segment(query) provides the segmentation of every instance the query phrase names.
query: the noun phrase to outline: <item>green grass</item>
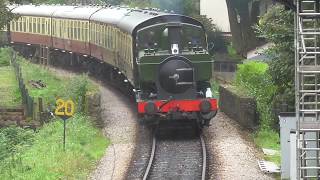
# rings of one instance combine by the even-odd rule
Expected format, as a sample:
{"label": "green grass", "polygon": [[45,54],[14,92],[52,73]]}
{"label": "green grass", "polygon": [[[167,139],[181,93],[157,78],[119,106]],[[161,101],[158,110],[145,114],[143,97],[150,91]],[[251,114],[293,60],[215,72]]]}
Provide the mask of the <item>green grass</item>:
{"label": "green grass", "polygon": [[2,66],[4,67],[0,67],[0,96],[1,98],[0,103],[0,107],[16,107],[21,106],[22,103],[21,98],[21,94],[18,86],[18,82],[16,79],[13,67],[9,66]]}
{"label": "green grass", "polygon": [[0,168],[1,179],[7,180],[16,179],[86,179],[87,175],[91,172],[97,162],[103,155],[107,146],[109,145],[110,141],[105,138],[100,131],[95,128],[90,122],[89,117],[77,114],[71,119],[67,120],[66,150],[64,153],[62,144],[63,132],[63,120],[57,120],[45,125],[35,135],[33,139],[33,143],[30,147],[26,147],[23,151],[15,155],[17,160],[13,165],[12,162],[12,158],[8,157],[7,159],[1,161]]}
{"label": "green grass", "polygon": [[[261,148],[264,148],[276,150],[280,152],[280,141],[278,133],[273,130],[265,129],[261,129],[254,134],[254,141],[257,146]],[[265,159],[269,161],[271,161],[277,164],[278,165],[280,165],[281,161],[280,153],[278,154],[273,156],[265,155]]]}
{"label": "green grass", "polygon": [[[61,76],[41,67],[40,65],[34,64],[19,57],[19,63],[21,67],[22,71],[22,75],[29,91],[30,96],[35,97],[40,97],[44,98],[46,102],[50,102],[51,103],[55,102],[56,98],[60,97],[65,97],[69,98],[71,96],[76,96],[76,92],[79,84],[86,83],[82,85],[84,85],[86,89],[86,93],[92,93],[98,91],[98,87],[88,80],[88,77],[85,75],[73,77],[69,77]],[[32,86],[29,82],[31,80],[41,80],[47,87],[39,89]]]}

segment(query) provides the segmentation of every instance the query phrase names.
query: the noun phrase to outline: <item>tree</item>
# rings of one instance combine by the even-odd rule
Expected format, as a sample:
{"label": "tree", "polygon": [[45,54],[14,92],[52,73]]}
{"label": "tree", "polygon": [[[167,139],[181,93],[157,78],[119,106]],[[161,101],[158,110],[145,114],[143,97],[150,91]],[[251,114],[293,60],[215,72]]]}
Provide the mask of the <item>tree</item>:
{"label": "tree", "polygon": [[193,15],[192,17],[202,23],[206,31],[207,35],[207,39],[209,48],[208,49],[210,54],[213,55],[215,51],[216,52],[218,51],[221,52],[225,52],[226,50],[226,43],[224,38],[223,37],[221,32],[215,24],[213,24],[212,19],[207,18],[205,15]]}
{"label": "tree", "polygon": [[281,104],[285,103],[289,105],[289,110],[294,110],[295,97],[294,96],[294,83],[295,65],[294,56],[295,52],[294,45],[294,12],[286,10],[285,6],[279,5],[272,8],[261,18],[257,27],[256,26],[257,32],[260,36],[260,37],[264,38],[269,42],[273,44],[266,52],[271,59],[269,63],[269,71],[273,81],[277,88],[276,96],[274,98],[273,105],[276,110]]}
{"label": "tree", "polygon": [[283,4],[286,8],[286,10],[291,10],[295,11],[296,10],[296,6],[295,6],[293,1],[295,0],[274,0],[277,2]]}
{"label": "tree", "polygon": [[256,24],[258,19],[259,13],[259,1],[247,0],[226,0],[228,10],[230,26],[232,35],[232,41],[234,46],[238,53],[244,57],[246,57],[248,51],[256,46],[259,42],[255,35],[254,30],[252,27]]}
{"label": "tree", "polygon": [[151,3],[151,0],[124,0],[122,4],[128,5],[132,7],[137,7],[141,8],[150,7],[157,7]]}
{"label": "tree", "polygon": [[136,7],[143,8],[148,7],[159,8],[163,10],[174,11],[175,13],[187,15],[191,16],[192,15],[196,14],[200,14],[199,0],[105,0],[106,3],[113,5],[118,5],[122,4],[124,5],[128,5],[131,7]]}
{"label": "tree", "polygon": [[0,29],[2,30],[7,24],[9,22],[14,18],[14,14],[10,12],[10,10],[7,6],[8,3],[20,3],[20,0],[9,0],[11,1],[4,0],[0,0]]}
{"label": "tree", "polygon": [[155,5],[164,10],[174,11],[175,13],[182,14],[190,16],[197,14],[200,14],[199,0],[152,0],[152,5]]}

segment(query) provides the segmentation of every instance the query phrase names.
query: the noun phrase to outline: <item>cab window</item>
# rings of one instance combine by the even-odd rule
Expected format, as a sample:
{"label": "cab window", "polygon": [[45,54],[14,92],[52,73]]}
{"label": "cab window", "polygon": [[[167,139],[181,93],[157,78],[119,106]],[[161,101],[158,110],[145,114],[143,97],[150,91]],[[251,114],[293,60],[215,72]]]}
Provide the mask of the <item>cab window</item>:
{"label": "cab window", "polygon": [[166,26],[164,25],[156,25],[158,26],[154,26],[147,28],[143,29],[139,31],[138,32],[137,41],[138,45],[138,49],[139,51],[143,51],[145,49],[156,49],[159,51],[165,51],[169,50],[168,45],[169,47],[168,38],[168,30]]}
{"label": "cab window", "polygon": [[206,38],[204,31],[201,27],[197,26],[189,25],[185,24],[187,25],[183,25],[181,29],[181,37],[182,43],[181,43],[183,51],[184,50],[186,50],[191,47],[188,46],[195,47],[201,47],[204,49],[206,49]]}

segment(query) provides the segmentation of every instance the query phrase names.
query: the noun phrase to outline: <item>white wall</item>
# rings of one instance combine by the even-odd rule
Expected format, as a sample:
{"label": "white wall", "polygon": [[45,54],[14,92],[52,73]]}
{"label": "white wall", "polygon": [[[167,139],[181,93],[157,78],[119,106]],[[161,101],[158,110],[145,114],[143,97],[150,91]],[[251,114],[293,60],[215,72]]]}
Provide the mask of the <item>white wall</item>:
{"label": "white wall", "polygon": [[226,2],[225,0],[200,0],[200,14],[203,15],[207,15],[208,18],[212,18],[214,24],[215,24],[219,27],[222,32],[226,32],[229,33],[230,31],[230,25],[229,20],[227,7]]}

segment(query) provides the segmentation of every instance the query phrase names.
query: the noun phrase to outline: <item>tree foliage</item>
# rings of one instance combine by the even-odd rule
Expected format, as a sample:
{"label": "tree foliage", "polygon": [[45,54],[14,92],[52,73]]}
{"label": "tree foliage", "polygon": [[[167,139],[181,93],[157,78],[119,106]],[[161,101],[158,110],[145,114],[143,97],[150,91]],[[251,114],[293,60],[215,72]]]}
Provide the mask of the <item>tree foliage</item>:
{"label": "tree foliage", "polygon": [[0,0],[0,30],[1,30],[6,26],[9,21],[14,18],[14,16],[10,11],[10,10],[7,6],[8,3],[20,3],[20,0],[9,0],[11,1],[4,0]]}
{"label": "tree foliage", "polygon": [[226,45],[225,39],[223,37],[221,32],[217,26],[212,22],[212,19],[209,19],[207,16],[203,15],[193,15],[192,17],[202,23],[205,29],[207,34],[208,48],[210,54],[213,55],[215,51],[216,53],[217,51],[221,52],[225,52],[227,48]]}
{"label": "tree foliage", "polygon": [[272,43],[272,47],[266,51],[267,55],[272,59],[269,63],[269,71],[271,76],[274,83],[278,88],[273,103],[274,107],[277,108],[282,104],[285,103],[289,105],[289,110],[294,110],[294,74],[295,72],[294,65],[294,12],[286,10],[285,6],[279,5],[272,8],[260,19],[259,24],[256,28],[259,35],[264,38],[269,42]]}
{"label": "tree foliage", "polygon": [[142,8],[149,7],[159,8],[163,10],[174,11],[175,13],[187,15],[191,16],[192,15],[196,14],[200,14],[199,3],[198,1],[190,0],[105,0],[106,3],[113,5],[119,5],[123,4],[124,5],[128,5],[131,7],[138,7]]}

